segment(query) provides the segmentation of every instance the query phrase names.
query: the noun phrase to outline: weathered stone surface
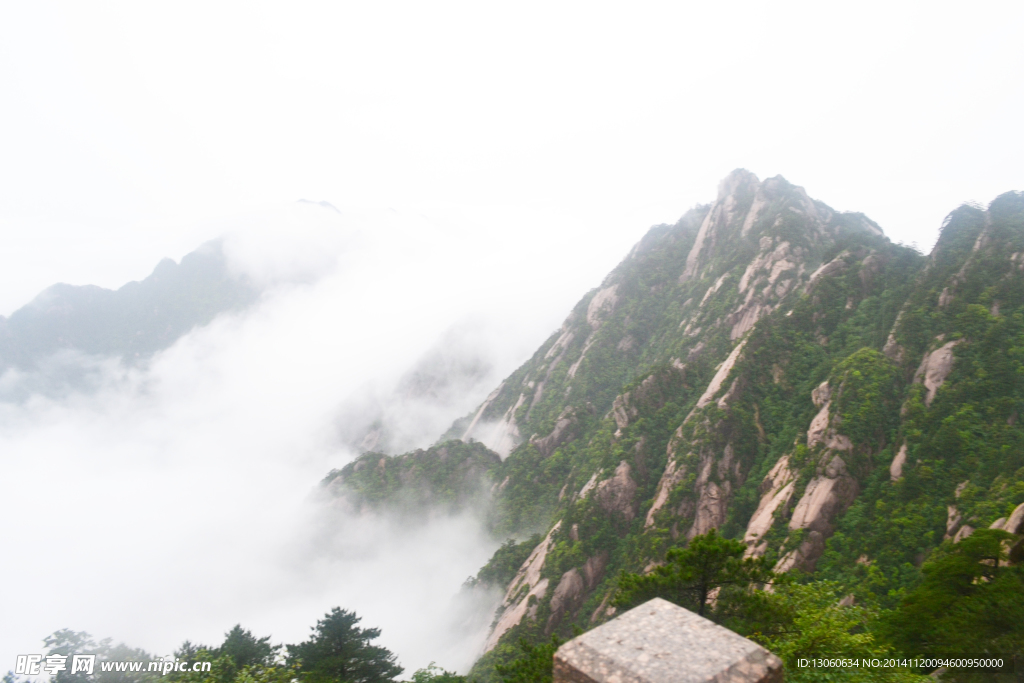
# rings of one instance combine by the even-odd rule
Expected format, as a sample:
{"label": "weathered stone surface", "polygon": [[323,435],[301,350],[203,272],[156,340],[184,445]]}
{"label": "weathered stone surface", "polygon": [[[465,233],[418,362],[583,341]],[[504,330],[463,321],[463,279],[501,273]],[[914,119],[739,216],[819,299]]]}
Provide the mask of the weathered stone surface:
{"label": "weathered stone surface", "polygon": [[1016,507],[1002,527],[1005,530],[1011,533],[1018,534],[1024,534],[1024,503]]}
{"label": "weathered stone surface", "polygon": [[[607,416],[612,418],[616,424],[617,430],[616,437],[621,436],[621,432],[627,428],[640,415],[640,407],[645,407],[656,410],[664,404],[665,399],[658,385],[659,373],[652,373],[631,391],[625,392],[616,397]],[[680,372],[687,366],[676,358],[672,365],[671,373]],[[666,373],[662,373],[660,377],[665,377]]]}
{"label": "weathered stone surface", "polygon": [[557,447],[578,435],[578,422],[574,408],[566,407],[559,416],[551,433],[542,438],[531,438],[531,440],[543,456],[547,457],[552,454]]}
{"label": "weathered stone surface", "polygon": [[748,524],[744,540],[747,545],[746,556],[761,556],[767,549],[767,544],[760,541],[773,524],[776,511],[787,504],[794,492],[796,483],[796,476],[789,467],[789,456],[783,456],[768,473],[761,485],[762,496],[758,507]]}
{"label": "weathered stone surface", "polygon": [[631,469],[627,461],[621,461],[613,476],[597,485],[597,489],[595,495],[599,505],[607,512],[617,512],[621,514],[628,520],[632,520],[636,514],[636,506],[634,500],[637,488],[635,481],[631,478]]}
{"label": "weathered stone surface", "polygon": [[592,590],[600,581],[603,576],[608,561],[609,555],[608,550],[602,550],[597,554],[589,558],[584,565],[582,571],[587,590]]}
{"label": "weathered stone surface", "polygon": [[755,643],[689,611],[659,598],[655,598],[562,645],[554,656],[554,683],[676,683],[699,682],[732,683],[782,683],[784,668],[780,659]]}
{"label": "weathered stone surface", "polygon": [[549,634],[557,624],[558,624],[566,613],[574,612],[581,604],[585,591],[585,582],[579,571],[575,568],[564,573],[555,590],[550,603],[551,612],[546,629]]}
{"label": "weathered stone surface", "polygon": [[796,567],[813,572],[816,561],[824,550],[824,542],[833,532],[833,521],[844,512],[857,495],[859,487],[855,479],[847,473],[844,461],[836,454],[809,483],[803,495],[796,505],[789,523],[789,528],[793,531],[804,529],[808,531],[802,544],[796,550],[789,553],[778,561],[774,571],[783,572]]}
{"label": "weathered stone surface", "polygon": [[591,300],[588,306],[586,317],[589,324],[595,330],[599,328],[601,323],[614,309],[618,302],[618,296],[617,294],[618,284],[599,290]]}
{"label": "weathered stone surface", "polygon": [[688,539],[708,533],[711,529],[719,527],[725,521],[726,507],[728,496],[728,482],[724,482],[721,486],[713,481],[709,481],[701,487],[694,522],[687,534]]}
{"label": "weathered stone surface", "polygon": [[[731,484],[726,477],[734,454],[731,444],[727,444],[720,459],[716,459],[713,453],[702,453],[701,466],[694,488],[697,495],[696,513],[693,524],[687,534],[688,539],[707,533],[713,528],[718,528],[725,521],[727,504],[732,490]],[[717,464],[719,483],[711,479],[713,467]]]}
{"label": "weathered stone surface", "polygon": [[959,529],[962,518],[961,514],[956,506],[949,505],[951,506],[947,506],[947,518],[945,539],[952,538],[955,533]]}
{"label": "weathered stone surface", "polygon": [[844,259],[849,256],[849,252],[843,251],[832,260],[822,265],[812,273],[804,290],[808,292],[823,278],[832,277],[838,275],[845,271],[848,267]]}
{"label": "weathered stone surface", "polygon": [[485,644],[484,652],[492,650],[502,635],[520,622],[527,613],[530,597],[535,596],[538,600],[545,597],[549,583],[548,579],[540,577],[553,534],[562,526],[559,520],[542,541],[530,554],[508,586],[503,602],[502,610]]}
{"label": "weathered stone surface", "polygon": [[695,410],[702,408],[712,401],[712,399],[721,389],[725,380],[728,376],[741,354],[746,342],[744,341],[737,345],[726,359],[719,367],[708,386],[702,395],[698,400]]}
{"label": "weathered stone surface", "polygon": [[927,390],[925,401],[927,407],[931,405],[939,388],[941,388],[952,369],[954,361],[953,348],[962,340],[956,340],[947,343],[924,357],[921,364],[915,373],[914,382],[922,382]]}
{"label": "weathered stone surface", "polygon": [[843,481],[838,477],[815,477],[809,482],[806,490],[794,510],[789,526],[794,530],[804,528],[817,528],[821,530],[829,523],[846,501],[853,497],[843,488],[849,488],[850,482]]}
{"label": "weathered stone surface", "polygon": [[[564,573],[553,594],[550,605],[551,614],[548,620],[545,632],[550,635],[566,615],[574,614],[581,606],[585,600],[588,592],[593,590],[603,577],[610,553],[606,549],[588,559],[580,569],[574,568]],[[602,606],[607,602],[607,597]],[[573,526],[574,531],[577,525]]]}
{"label": "weathered stone surface", "polygon": [[590,492],[596,487],[598,478],[601,473],[600,469],[592,475],[584,485],[578,494],[578,498],[585,499]]}
{"label": "weathered stone surface", "polygon": [[953,543],[958,543],[962,540],[972,535],[975,529],[969,525],[963,525],[957,532],[953,539]]}
{"label": "weathered stone surface", "polygon": [[520,432],[515,417],[516,412],[526,399],[525,393],[521,393],[516,403],[506,411],[503,417],[498,423],[484,426],[476,424],[476,419],[464,436],[464,440],[469,438],[471,434],[504,459],[515,447],[520,441]]}
{"label": "weathered stone surface", "polygon": [[736,169],[720,183],[718,198],[700,226],[693,246],[687,257],[686,265],[679,281],[684,282],[694,277],[704,261],[702,254],[715,243],[718,232],[730,223],[737,215],[737,194],[754,194],[760,189],[758,179],[754,174],[742,169]]}
{"label": "weathered stone surface", "polygon": [[685,466],[677,466],[677,462],[673,457],[668,462],[657,488],[655,498],[645,520],[645,528],[653,527],[655,514],[661,510],[667,502],[671,491],[676,485],[686,474],[686,470]]}
{"label": "weathered stone surface", "polygon": [[813,404],[820,408],[830,401],[831,395],[831,390],[829,382],[826,380],[813,390],[811,396]]}
{"label": "weathered stone surface", "polygon": [[630,425],[631,418],[635,418],[638,413],[635,408],[629,405],[629,391],[624,394],[617,396],[614,401],[610,413],[616,424],[617,430],[624,430]]}
{"label": "weathered stone surface", "polygon": [[907,447],[905,442],[901,447],[890,465],[890,476],[892,481],[898,481],[903,475],[903,468],[906,462],[907,454]]}
{"label": "weathered stone surface", "polygon": [[724,411],[728,406],[732,405],[738,396],[742,387],[738,377],[732,383],[728,391],[717,401],[717,406]]}
{"label": "weathered stone surface", "polygon": [[812,448],[825,440],[825,435],[829,424],[830,402],[826,401],[820,410],[812,420],[808,429],[807,436],[807,444],[808,448]]}

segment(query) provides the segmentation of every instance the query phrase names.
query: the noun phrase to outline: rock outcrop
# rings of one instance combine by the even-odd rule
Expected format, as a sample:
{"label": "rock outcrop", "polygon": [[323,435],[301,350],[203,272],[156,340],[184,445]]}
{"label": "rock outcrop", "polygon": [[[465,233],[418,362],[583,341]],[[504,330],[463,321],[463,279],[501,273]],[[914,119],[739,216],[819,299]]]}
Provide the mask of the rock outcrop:
{"label": "rock outcrop", "polygon": [[795,567],[813,571],[816,561],[824,550],[824,543],[834,530],[834,521],[853,501],[859,490],[858,482],[848,474],[843,459],[826,451],[826,457],[832,457],[821,473],[812,479],[794,509],[788,525],[791,531],[804,530],[803,539],[799,547],[783,556],[776,565],[775,571],[783,572]]}
{"label": "rock outcrop", "polygon": [[955,340],[946,343],[937,349],[925,355],[919,367],[914,376],[914,381],[923,383],[926,389],[925,405],[931,406],[937,392],[942,386],[952,369],[955,358],[953,349],[961,340]]}
{"label": "rock outcrop", "polygon": [[1013,510],[1006,522],[1002,525],[1002,529],[1011,533],[1019,535],[1024,535],[1024,502]]}
{"label": "rock outcrop", "polygon": [[555,524],[542,541],[531,553],[508,586],[503,601],[500,613],[485,643],[484,652],[491,651],[507,631],[520,623],[527,614],[531,598],[538,600],[546,595],[549,583],[547,578],[541,578],[541,572],[549,550],[552,537],[560,527],[561,522]]}
{"label": "rock outcrop", "polygon": [[616,513],[623,516],[628,522],[636,516],[636,496],[637,486],[631,475],[631,466],[625,461],[621,461],[612,477],[601,482],[596,487],[595,498],[602,509],[609,513]]}
{"label": "rock outcrop", "polygon": [[[519,534],[560,523],[564,529],[544,542],[557,544],[558,572],[549,567],[527,581],[542,547],[524,564],[496,624],[506,631],[534,614],[546,615],[536,630],[567,635],[571,624],[599,623],[610,617],[610,585],[594,554],[597,528],[612,557],[638,568],[658,566],[668,549],[714,529],[743,530],[746,556],[770,556],[778,570],[816,569],[828,540],[841,523],[854,529],[832,548],[846,563],[870,565],[890,577],[910,562],[920,567],[940,539],[932,537],[949,502],[948,539],[961,541],[1016,495],[1020,469],[1017,398],[1006,393],[1012,382],[988,381],[1018,361],[1005,342],[1021,314],[1020,273],[1024,271],[1024,196],[1009,197],[1003,210],[965,207],[951,215],[930,259],[886,240],[865,216],[832,211],[780,177],[761,181],[742,169],[725,178],[713,203],[692,208],[677,224],[655,226],[603,282],[585,296],[534,356],[500,386],[465,434],[477,439],[492,425],[512,449],[495,494],[499,523]],[[974,482],[956,501],[944,485],[967,478]],[[965,434],[999,446],[980,450],[964,444]],[[1021,526],[1023,513],[997,520],[996,527]],[[978,398],[971,411],[951,404],[967,394]],[[867,497],[857,516],[843,518],[856,498]],[[906,546],[893,553],[878,544],[891,541]],[[751,500],[749,477],[760,485]]]}
{"label": "rock outcrop", "polygon": [[583,603],[588,592],[594,589],[603,577],[608,558],[608,551],[603,551],[587,559],[582,568],[573,568],[563,574],[555,590],[550,603],[551,612],[545,631],[550,634],[566,615],[575,613]]}
{"label": "rock outcrop", "polygon": [[759,489],[762,495],[757,509],[749,521],[743,540],[747,545],[745,556],[762,556],[768,547],[767,542],[762,540],[774,522],[776,513],[782,514],[794,492],[796,483],[796,475],[789,467],[789,456],[783,456],[768,473]]}
{"label": "rock outcrop", "polygon": [[559,416],[551,433],[542,438],[531,437],[531,441],[545,457],[551,455],[557,447],[578,435],[578,421],[574,407],[566,407]]}
{"label": "rock outcrop", "polygon": [[896,481],[900,479],[903,475],[903,469],[906,463],[907,453],[907,448],[906,443],[903,443],[890,465],[889,471],[891,480]]}

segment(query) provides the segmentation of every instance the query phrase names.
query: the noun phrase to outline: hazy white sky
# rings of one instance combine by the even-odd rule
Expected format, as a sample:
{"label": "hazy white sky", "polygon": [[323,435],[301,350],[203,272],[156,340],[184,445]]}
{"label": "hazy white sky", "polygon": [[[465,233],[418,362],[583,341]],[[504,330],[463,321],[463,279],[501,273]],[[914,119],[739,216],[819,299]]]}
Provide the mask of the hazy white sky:
{"label": "hazy white sky", "polygon": [[[864,211],[896,239],[930,249],[943,216],[965,200],[986,203],[1002,191],[1024,188],[1023,4],[859,3],[539,3],[61,2],[0,0],[0,314],[8,314],[54,281],[115,287],[147,275],[162,256],[179,257],[209,239],[231,231],[230,250],[248,272],[272,279],[315,270],[321,279],[307,287],[278,286],[248,315],[216,321],[136,371],[111,367],[99,394],[0,407],[0,461],[7,487],[0,498],[0,546],[13,550],[0,578],[0,673],[57,627],[85,629],[165,653],[186,637],[212,643],[237,621],[278,641],[295,642],[335,603],[359,609],[407,665],[467,666],[490,615],[468,625],[469,639],[451,639],[446,620],[463,618],[449,603],[464,577],[481,566],[493,545],[472,519],[447,520],[412,534],[377,520],[321,519],[305,503],[318,478],[350,457],[330,441],[335,408],[360,385],[392,382],[455,322],[477,314],[489,325],[498,377],[530,352],[654,223],[675,221],[690,205],[714,199],[718,180],[735,167],[785,177],[837,209]],[[182,555],[163,550],[189,529],[196,551]],[[111,552],[103,542],[143,539],[129,552]],[[300,198],[329,201],[343,212],[293,203]]]}
{"label": "hazy white sky", "polygon": [[213,232],[217,218],[264,204],[306,198],[350,206],[425,207],[434,203],[527,208],[582,225],[615,256],[651,223],[673,221],[690,205],[713,198],[717,180],[739,165],[765,177],[780,173],[839,210],[863,210],[895,238],[930,248],[943,215],[964,200],[988,201],[1003,190],[1024,188],[1022,118],[1024,50],[1021,3],[761,3],[341,2],[0,2],[0,213],[0,312],[7,314],[51,281],[113,285],[144,276],[160,256],[179,257]]}

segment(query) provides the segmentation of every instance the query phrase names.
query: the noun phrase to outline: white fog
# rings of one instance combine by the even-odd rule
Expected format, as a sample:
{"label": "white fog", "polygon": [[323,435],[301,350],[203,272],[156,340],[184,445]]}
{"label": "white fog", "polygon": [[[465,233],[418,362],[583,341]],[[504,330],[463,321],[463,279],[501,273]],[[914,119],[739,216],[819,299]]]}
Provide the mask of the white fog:
{"label": "white fog", "polygon": [[[1,658],[37,649],[42,638],[61,628],[83,630],[165,655],[187,640],[216,644],[235,623],[280,642],[299,642],[333,605],[356,610],[410,671],[432,662],[465,670],[477,654],[496,606],[482,597],[459,597],[460,584],[483,565],[497,546],[473,515],[432,519],[422,524],[348,515],[316,498],[318,481],[356,455],[338,440],[339,405],[368,391],[386,399],[400,375],[460,324],[464,348],[489,361],[491,370],[448,406],[406,399],[392,410],[409,445],[428,446],[457,418],[468,412],[557,326],[578,295],[572,281],[599,282],[623,244],[604,245],[606,255],[583,248],[565,260],[566,243],[548,253],[533,253],[529,240],[504,239],[501,218],[449,213],[441,219],[395,213],[342,212],[311,203],[297,203],[235,218],[222,224],[229,264],[269,287],[257,305],[244,313],[223,315],[137,368],[104,359],[81,359],[101,369],[98,392],[75,392],[0,406],[0,444],[8,487],[0,505],[0,544],[13,550],[3,578],[5,613],[20,615],[0,625]],[[490,287],[464,287],[498,272]],[[13,369],[2,381],[20,381]]]}

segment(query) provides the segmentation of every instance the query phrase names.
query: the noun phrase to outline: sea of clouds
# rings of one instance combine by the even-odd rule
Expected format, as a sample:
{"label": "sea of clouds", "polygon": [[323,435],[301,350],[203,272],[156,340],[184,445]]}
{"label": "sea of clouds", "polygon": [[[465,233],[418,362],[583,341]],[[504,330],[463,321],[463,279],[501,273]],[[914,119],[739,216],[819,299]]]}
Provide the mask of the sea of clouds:
{"label": "sea of clouds", "polygon": [[[0,405],[0,452],[5,474],[0,506],[0,544],[6,549],[0,591],[5,617],[0,625],[0,671],[13,668],[15,655],[42,651],[41,639],[60,628],[81,630],[165,655],[187,640],[216,645],[236,622],[278,644],[305,640],[312,625],[335,605],[358,612],[365,625],[383,629],[379,643],[395,651],[408,673],[431,662],[465,671],[479,652],[499,596],[461,591],[462,582],[483,565],[501,540],[489,537],[475,513],[411,523],[386,517],[344,515],[318,498],[316,485],[330,471],[358,455],[339,436],[346,407],[368,395],[383,407],[402,446],[428,446],[457,418],[468,413],[554,330],[582,294],[598,283],[640,233],[602,240],[588,239],[586,227],[557,217],[441,207],[429,212],[340,210],[314,203],[296,203],[217,223],[231,269],[256,281],[265,292],[255,307],[221,316],[142,364],[127,366],[116,359],[80,358],[98,378],[89,391],[78,389]],[[409,368],[451,342],[453,333],[480,370],[439,401],[395,394]]]}

